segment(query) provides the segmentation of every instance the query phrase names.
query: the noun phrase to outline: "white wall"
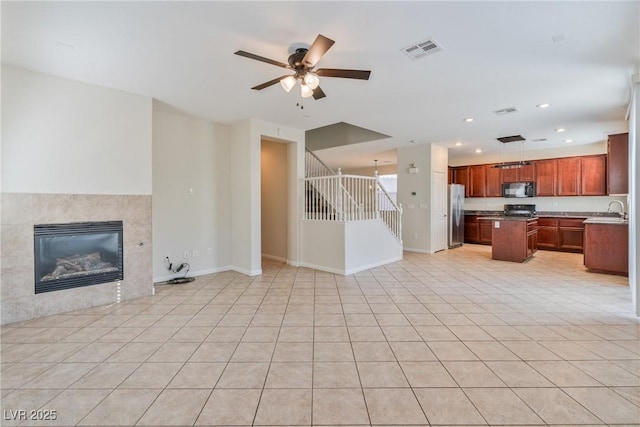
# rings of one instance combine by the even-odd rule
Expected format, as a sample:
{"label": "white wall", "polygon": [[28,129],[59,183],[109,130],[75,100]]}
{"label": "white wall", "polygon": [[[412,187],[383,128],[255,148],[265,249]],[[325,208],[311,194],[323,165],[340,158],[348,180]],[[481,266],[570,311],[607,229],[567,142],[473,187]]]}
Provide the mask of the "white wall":
{"label": "white wall", "polygon": [[288,158],[287,144],[263,139],[261,153],[261,234],[262,256],[281,261],[287,261],[288,229]]}
{"label": "white wall", "polygon": [[[398,202],[402,204],[403,210],[403,241],[405,250],[410,251],[429,253],[434,252],[432,230],[432,198],[433,172],[437,171],[447,173],[448,163],[447,149],[436,144],[422,144],[398,148],[398,163],[397,167],[398,181]],[[409,169],[413,163],[418,169],[418,173],[409,173]]]}
{"label": "white wall", "polygon": [[152,186],[151,169],[151,99],[115,90],[9,66],[2,65],[2,191],[10,193],[40,193],[150,195]]}
{"label": "white wall", "polygon": [[[190,266],[190,276],[229,269],[231,264],[230,249],[231,245],[230,176],[230,137],[231,129],[227,126],[201,119],[167,108],[164,104],[154,101],[153,118],[153,238],[154,254],[153,265],[154,281],[158,282],[177,276],[166,268],[165,256],[169,255],[170,259],[176,266],[186,261]],[[193,258],[194,249],[199,254]],[[188,257],[184,259],[184,252],[188,253]]]}
{"label": "white wall", "polygon": [[[2,184],[0,259],[2,263],[0,278],[4,285],[0,286],[2,323],[12,322],[150,295],[153,291],[152,270],[152,174],[152,99],[93,85],[8,66],[2,66],[2,129],[1,166]],[[38,224],[62,223],[121,220],[123,224],[124,278],[120,281],[35,295],[33,285],[34,257],[33,225]]]}

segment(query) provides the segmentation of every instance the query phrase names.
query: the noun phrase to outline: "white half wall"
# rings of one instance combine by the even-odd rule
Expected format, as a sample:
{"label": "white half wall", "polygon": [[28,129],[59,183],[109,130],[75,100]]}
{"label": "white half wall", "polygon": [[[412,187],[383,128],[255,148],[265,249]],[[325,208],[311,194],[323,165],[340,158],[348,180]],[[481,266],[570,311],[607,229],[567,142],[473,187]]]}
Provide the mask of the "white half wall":
{"label": "white half wall", "polygon": [[150,195],[152,190],[151,159],[151,99],[107,88],[9,66],[2,65],[2,192],[9,193],[104,194],[111,195]]}
{"label": "white half wall", "polygon": [[333,273],[347,275],[393,262],[401,260],[403,256],[402,246],[380,219],[344,222],[336,221],[323,221],[301,220],[301,266],[312,268]]}
{"label": "white half wall", "polygon": [[190,276],[231,269],[231,258],[229,250],[231,246],[230,173],[230,140],[231,128],[173,110],[162,103],[154,100],[153,109],[153,272],[155,283],[179,276],[167,269],[166,255],[174,264],[174,268],[184,261],[190,265]]}

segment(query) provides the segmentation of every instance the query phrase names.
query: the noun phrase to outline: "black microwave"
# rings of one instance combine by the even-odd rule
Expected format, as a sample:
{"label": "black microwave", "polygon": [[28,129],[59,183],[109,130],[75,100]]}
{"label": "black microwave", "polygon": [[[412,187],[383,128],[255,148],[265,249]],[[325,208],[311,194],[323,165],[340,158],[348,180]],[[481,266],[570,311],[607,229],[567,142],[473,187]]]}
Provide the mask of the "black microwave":
{"label": "black microwave", "polygon": [[506,198],[514,198],[535,197],[535,182],[515,182],[513,183],[506,183],[502,184],[502,196]]}

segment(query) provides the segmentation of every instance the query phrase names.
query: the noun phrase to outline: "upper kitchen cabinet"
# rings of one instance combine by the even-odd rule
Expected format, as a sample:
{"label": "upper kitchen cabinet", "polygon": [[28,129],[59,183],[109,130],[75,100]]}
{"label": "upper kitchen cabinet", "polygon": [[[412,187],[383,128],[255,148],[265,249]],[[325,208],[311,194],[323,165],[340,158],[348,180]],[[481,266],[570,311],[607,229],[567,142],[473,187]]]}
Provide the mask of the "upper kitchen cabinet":
{"label": "upper kitchen cabinet", "polygon": [[452,183],[456,184],[460,184],[465,186],[465,197],[469,197],[469,172],[470,166],[463,166],[461,167],[456,167],[452,168]]}
{"label": "upper kitchen cabinet", "polygon": [[490,165],[486,165],[486,182],[485,197],[502,197],[502,174],[503,170],[499,168],[495,168]]}
{"label": "upper kitchen cabinet", "polygon": [[469,197],[486,197],[486,172],[487,170],[486,165],[475,165],[469,167]]}
{"label": "upper kitchen cabinet", "polygon": [[581,196],[599,196],[607,194],[607,173],[607,155],[597,155],[595,156],[586,156],[581,158],[582,163],[581,167],[582,171],[581,178]]}
{"label": "upper kitchen cabinet", "polygon": [[561,158],[556,160],[557,164],[556,193],[557,196],[575,196],[580,195],[581,185],[581,179],[582,173],[581,169],[582,163],[580,157],[572,157],[568,158]]}
{"label": "upper kitchen cabinet", "polygon": [[609,135],[607,146],[608,150],[607,163],[608,187],[607,194],[628,194],[628,133]]}
{"label": "upper kitchen cabinet", "polygon": [[506,183],[517,182],[528,182],[535,181],[535,162],[530,163],[532,164],[524,165],[520,168],[506,169],[502,169],[502,182]]}
{"label": "upper kitchen cabinet", "polygon": [[551,159],[549,160],[541,160],[536,162],[535,168],[536,196],[556,196],[556,186],[557,164],[555,159]]}

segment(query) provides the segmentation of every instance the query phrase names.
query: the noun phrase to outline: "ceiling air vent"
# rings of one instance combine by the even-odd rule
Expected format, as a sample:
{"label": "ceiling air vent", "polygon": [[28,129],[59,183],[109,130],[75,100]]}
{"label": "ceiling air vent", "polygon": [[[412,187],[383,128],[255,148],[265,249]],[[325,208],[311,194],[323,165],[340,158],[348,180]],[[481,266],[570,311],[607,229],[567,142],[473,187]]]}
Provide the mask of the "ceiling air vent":
{"label": "ceiling air vent", "polygon": [[514,136],[510,136],[497,138],[495,138],[499,141],[503,143],[515,142],[519,141],[523,141],[526,139],[520,135],[512,135]]}
{"label": "ceiling air vent", "polygon": [[437,43],[437,42],[432,38],[426,40],[412,45],[404,48],[402,50],[406,55],[415,60],[424,57],[428,55],[443,50],[442,46]]}
{"label": "ceiling air vent", "polygon": [[498,110],[494,111],[495,114],[501,116],[499,115],[504,115],[514,113],[518,111],[515,107],[508,107]]}

